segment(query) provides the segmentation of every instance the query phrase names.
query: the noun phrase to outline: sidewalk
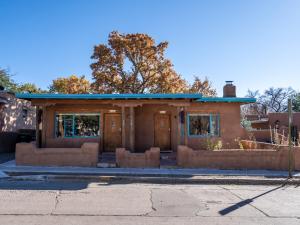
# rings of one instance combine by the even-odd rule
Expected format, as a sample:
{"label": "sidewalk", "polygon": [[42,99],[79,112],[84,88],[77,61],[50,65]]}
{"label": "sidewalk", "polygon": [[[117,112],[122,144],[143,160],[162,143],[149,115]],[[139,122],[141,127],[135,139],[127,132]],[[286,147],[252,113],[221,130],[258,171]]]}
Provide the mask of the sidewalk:
{"label": "sidewalk", "polygon": [[288,175],[287,171],[250,170],[229,170],[207,169],[183,169],[151,168],[96,168],[74,167],[51,167],[29,166],[15,166],[15,160],[0,164],[0,171],[4,172],[12,177],[23,176],[41,175],[53,179],[78,179],[82,180],[87,179],[94,179],[98,180],[101,178],[112,180],[120,180],[124,181],[158,183],[166,182],[171,183],[219,183],[217,182],[227,183],[250,184],[248,183],[259,184],[282,184],[289,183],[300,185],[300,172],[293,172],[293,179],[287,180]]}

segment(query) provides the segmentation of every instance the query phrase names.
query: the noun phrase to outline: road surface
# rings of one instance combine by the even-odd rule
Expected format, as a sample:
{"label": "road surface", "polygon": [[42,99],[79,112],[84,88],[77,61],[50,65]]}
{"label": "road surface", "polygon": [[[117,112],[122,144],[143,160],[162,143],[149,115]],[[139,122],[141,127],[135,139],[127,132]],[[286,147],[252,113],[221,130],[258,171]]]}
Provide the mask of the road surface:
{"label": "road surface", "polygon": [[4,179],[0,181],[0,225],[21,225],[33,224],[58,225],[64,224],[68,225],[115,224],[121,225],[140,224],[158,225],[162,224],[183,225],[203,224],[207,225],[214,224],[258,224],[287,225],[300,224],[300,187],[294,186],[269,186],[205,185],[175,185],[149,184],[97,182],[62,181],[10,181]]}

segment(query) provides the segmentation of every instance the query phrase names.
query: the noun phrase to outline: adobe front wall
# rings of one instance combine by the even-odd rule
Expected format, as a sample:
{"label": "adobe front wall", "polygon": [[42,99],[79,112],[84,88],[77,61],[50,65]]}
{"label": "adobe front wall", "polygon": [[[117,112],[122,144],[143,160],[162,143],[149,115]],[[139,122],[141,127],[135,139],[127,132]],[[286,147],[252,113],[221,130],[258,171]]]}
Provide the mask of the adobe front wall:
{"label": "adobe front wall", "polygon": [[[110,104],[96,104],[75,105],[77,106],[67,104],[63,105],[59,105],[47,106],[43,111],[42,145],[42,147],[64,147],[77,148],[86,142],[98,142],[100,151],[104,151],[103,147],[104,135],[104,118],[106,114],[121,114],[121,108]],[[177,116],[175,107],[159,104],[157,105],[151,104],[135,107],[135,149],[132,151],[139,152],[143,152],[151,147],[153,147],[155,142],[154,137],[154,115],[163,110],[170,116],[171,124],[171,143],[172,149],[177,149]],[[97,138],[55,138],[55,115],[60,113],[64,114],[71,113],[100,113],[100,136]],[[130,150],[130,112],[128,106],[125,109],[125,148]],[[115,113],[111,113],[112,109]]]}
{"label": "adobe front wall", "polygon": [[[104,126],[104,116],[114,109],[114,113],[121,113],[121,107],[117,106],[112,102],[107,103],[99,101],[88,100],[82,101],[73,100],[69,101],[63,101],[55,100],[57,102],[43,107],[42,126],[42,147],[79,148],[85,142],[95,142],[99,143],[99,150],[104,151],[103,146]],[[135,149],[130,149],[130,112],[129,107],[125,107],[125,146],[119,146],[136,152],[144,152],[145,150],[155,146],[155,136],[154,132],[155,122],[155,116],[161,111],[170,116],[170,122],[171,128],[170,132],[171,150],[176,151],[178,144],[184,144],[195,149],[207,149],[207,138],[197,137],[188,137],[187,124],[180,124],[179,107],[170,105],[171,102],[175,103],[180,101],[170,101],[163,103],[157,102],[144,102],[136,100],[123,100],[122,103],[130,102],[131,103],[141,103],[142,105],[134,107],[135,127]],[[183,107],[185,110],[185,122],[187,122],[187,115],[190,113],[216,113],[220,115],[220,136],[212,138],[215,142],[219,140],[222,142],[222,148],[238,148],[238,143],[234,140],[237,138],[245,139],[246,133],[240,124],[240,103],[190,103],[190,105]],[[55,113],[100,113],[100,136],[97,138],[55,138]],[[189,103],[187,99],[184,103]]]}
{"label": "adobe front wall", "polygon": [[[194,103],[189,107],[187,107],[187,113],[215,113],[219,114],[220,118],[220,136],[212,138],[212,142],[216,143],[217,141],[221,141],[222,145],[222,148],[228,149],[231,148],[237,148],[239,147],[237,139],[241,139],[248,138],[247,135],[246,130],[241,126],[240,105],[239,103]],[[186,145],[191,148],[198,149],[207,149],[208,142],[207,138],[192,137],[188,137]]]}
{"label": "adobe front wall", "polygon": [[[103,147],[102,145],[103,129],[104,114],[109,112],[109,110],[116,110],[115,114],[116,113],[120,113],[120,109],[111,105],[80,104],[76,104],[76,101],[73,100],[74,104],[65,104],[59,105],[61,104],[51,106],[47,106],[43,108],[42,119],[42,135],[41,139],[42,141],[41,146],[45,148],[45,147],[49,148],[53,147],[54,148],[79,148],[84,143],[92,142],[99,143],[99,148],[101,152]],[[100,136],[95,138],[55,138],[55,115],[60,113],[64,114],[73,113],[100,113]]]}

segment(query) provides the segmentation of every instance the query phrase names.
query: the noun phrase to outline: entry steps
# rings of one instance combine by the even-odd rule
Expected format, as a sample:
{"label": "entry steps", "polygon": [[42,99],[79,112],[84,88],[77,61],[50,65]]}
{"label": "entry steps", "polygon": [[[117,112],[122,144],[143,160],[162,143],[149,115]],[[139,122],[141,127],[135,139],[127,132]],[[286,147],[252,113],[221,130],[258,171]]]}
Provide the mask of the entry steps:
{"label": "entry steps", "polygon": [[115,153],[111,152],[113,153],[106,152],[104,154],[103,152],[100,156],[99,163],[98,161],[97,167],[104,168],[115,168],[116,166],[116,158]]}
{"label": "entry steps", "polygon": [[[163,168],[171,168],[176,167],[176,153],[170,151],[165,151],[160,153],[160,167]],[[116,166],[116,158],[115,153],[109,153],[105,152],[107,153],[102,153],[100,156],[99,161],[97,165],[97,167],[102,168],[115,168]]]}

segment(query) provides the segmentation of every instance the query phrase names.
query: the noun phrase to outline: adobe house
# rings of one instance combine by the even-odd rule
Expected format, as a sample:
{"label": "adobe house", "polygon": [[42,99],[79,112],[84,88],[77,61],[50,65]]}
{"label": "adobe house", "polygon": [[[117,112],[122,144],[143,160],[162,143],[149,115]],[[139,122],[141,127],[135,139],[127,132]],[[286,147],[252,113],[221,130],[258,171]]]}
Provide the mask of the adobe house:
{"label": "adobe house", "polygon": [[[251,127],[255,130],[251,132],[256,136],[256,140],[269,142],[271,141],[270,130],[271,129],[274,131],[275,128],[279,134],[284,134],[287,138],[289,122],[288,113],[286,112],[275,112],[273,113],[269,113],[263,117],[260,117],[256,115],[246,115],[247,119],[251,121]],[[292,138],[297,142],[299,139],[300,117],[300,113],[298,112],[293,112],[292,115]]]}
{"label": "adobe house", "polygon": [[0,152],[15,152],[15,147],[17,142],[29,141],[35,138],[35,107],[32,107],[30,101],[19,99],[15,97],[14,93],[5,90],[4,87],[0,86]]}
{"label": "adobe house", "polygon": [[1,94],[4,90],[4,89],[1,85],[0,87],[0,131],[2,131],[4,125],[3,118],[3,113],[5,106],[8,102],[6,97],[2,96]]}
{"label": "adobe house", "polygon": [[237,98],[235,87],[230,81],[224,87],[224,97],[205,97],[200,94],[17,94],[17,98],[28,100],[35,106],[38,113],[35,127],[41,132],[37,132],[37,146],[45,148],[80,148],[84,142],[99,142],[99,152],[114,152],[116,148],[123,147],[133,152],[142,152],[152,147],[159,147],[161,151],[176,151],[178,145],[183,144],[195,149],[206,148],[208,138],[215,140],[221,140],[224,148],[237,147],[236,138],[245,136],[245,131],[240,124],[240,105],[255,102],[255,98]]}

